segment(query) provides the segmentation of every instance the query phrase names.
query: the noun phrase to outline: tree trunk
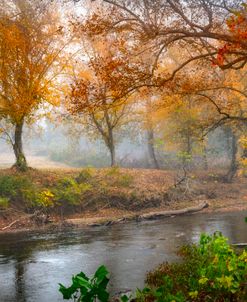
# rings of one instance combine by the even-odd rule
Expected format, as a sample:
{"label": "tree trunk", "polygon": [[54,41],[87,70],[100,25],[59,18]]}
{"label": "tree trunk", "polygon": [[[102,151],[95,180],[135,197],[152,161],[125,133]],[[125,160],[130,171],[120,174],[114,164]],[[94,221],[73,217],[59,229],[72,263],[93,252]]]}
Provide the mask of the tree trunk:
{"label": "tree trunk", "polygon": [[154,128],[152,118],[152,111],[153,113],[152,106],[152,102],[150,98],[147,98],[146,101],[146,117],[147,135],[148,153],[152,163],[152,167],[156,169],[160,169],[158,161],[156,157],[155,151],[154,140]]}
{"label": "tree trunk", "polygon": [[207,149],[205,145],[203,147],[203,165],[205,170],[207,171],[208,169],[208,164],[207,153]]}
{"label": "tree trunk", "polygon": [[116,156],[114,140],[113,133],[113,129],[109,127],[108,128],[108,132],[109,136],[107,140],[107,145],[109,149],[111,158],[111,167],[116,166]]}
{"label": "tree trunk", "polygon": [[228,182],[232,182],[233,178],[235,175],[237,171],[238,166],[237,163],[237,150],[238,152],[237,138],[233,131],[229,128],[227,131],[227,135],[229,140],[229,145],[231,152],[231,161],[229,169],[225,177],[225,181]]}
{"label": "tree trunk", "polygon": [[148,147],[148,150],[150,158],[152,161],[152,166],[156,169],[160,169],[159,164],[156,157],[154,143],[154,133],[152,128],[150,127],[151,128],[147,130]]}
{"label": "tree trunk", "polygon": [[208,163],[207,150],[207,141],[208,141],[207,137],[204,137],[203,129],[201,133],[202,141],[202,153],[203,167],[205,171],[207,171],[209,167]]}
{"label": "tree trunk", "polygon": [[16,124],[15,127],[14,141],[13,148],[16,159],[16,164],[15,162],[14,167],[18,169],[20,171],[26,171],[28,167],[27,166],[27,162],[23,151],[22,140],[23,126],[24,122],[22,119],[22,121]]}
{"label": "tree trunk", "polygon": [[111,167],[115,166],[116,164],[116,159],[115,148],[114,143],[111,147],[110,145],[109,147],[111,158]]}

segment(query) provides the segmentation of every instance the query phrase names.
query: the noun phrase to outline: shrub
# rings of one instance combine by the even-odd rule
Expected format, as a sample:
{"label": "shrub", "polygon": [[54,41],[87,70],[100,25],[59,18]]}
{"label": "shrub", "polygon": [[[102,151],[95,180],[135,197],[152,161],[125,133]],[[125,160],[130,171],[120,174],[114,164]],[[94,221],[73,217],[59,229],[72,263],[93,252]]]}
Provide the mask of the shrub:
{"label": "shrub", "polygon": [[50,208],[54,206],[55,205],[55,201],[54,199],[55,195],[49,190],[43,190],[41,191],[36,193],[35,196],[33,203],[34,206],[37,206],[43,208]]}
{"label": "shrub", "polygon": [[2,208],[3,209],[8,207],[9,205],[9,199],[5,197],[0,197],[0,210]]}
{"label": "shrub", "polygon": [[12,201],[17,201],[29,203],[30,202],[34,199],[35,191],[35,187],[33,183],[25,176],[14,176],[6,175],[0,177],[0,196],[3,197],[7,198]]}
{"label": "shrub", "polygon": [[179,251],[179,255],[183,257],[183,262],[172,264],[165,263],[153,272],[148,274],[147,283],[153,288],[141,294],[143,301],[172,301],[166,297],[173,297],[174,301],[188,301],[201,302],[212,301],[219,302],[223,301],[227,302],[234,301],[247,301],[247,287],[246,283],[247,273],[247,252],[245,251],[238,255],[228,243],[226,238],[219,233],[216,233],[212,236],[202,234],[198,245],[193,245],[184,247]]}
{"label": "shrub", "polygon": [[75,180],[72,178],[67,177],[59,181],[57,185],[54,190],[54,195],[55,195],[54,199],[59,202],[64,202],[72,205],[76,205],[80,204],[83,199],[85,193],[91,189],[91,185],[87,183],[79,183]]}
{"label": "shrub", "polygon": [[11,176],[5,175],[7,176],[1,176],[0,179],[0,192],[2,196],[9,197],[14,197],[21,191],[23,187],[26,187],[27,179],[22,177],[15,176]]}

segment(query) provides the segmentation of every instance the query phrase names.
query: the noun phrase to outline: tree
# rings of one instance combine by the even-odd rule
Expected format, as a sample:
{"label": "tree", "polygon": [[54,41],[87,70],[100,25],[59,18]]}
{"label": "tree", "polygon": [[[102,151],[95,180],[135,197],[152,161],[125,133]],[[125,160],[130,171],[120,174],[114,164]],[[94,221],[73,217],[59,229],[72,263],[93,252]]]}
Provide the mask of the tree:
{"label": "tree", "polygon": [[25,123],[31,123],[39,118],[33,114],[39,110],[44,114],[44,108],[40,109],[44,103],[55,105],[59,104],[60,90],[58,76],[66,66],[58,64],[66,44],[62,39],[63,29],[59,23],[59,13],[54,12],[55,7],[45,2],[24,0],[13,0],[11,1],[3,1],[0,13],[0,118],[3,119],[14,127],[14,132],[13,136],[2,130],[3,134],[7,135],[15,154],[16,160],[15,167],[19,170],[25,171],[27,168],[27,162],[23,150],[23,144],[22,140],[23,128]]}
{"label": "tree", "polygon": [[[129,61],[138,56],[145,58],[139,61],[140,65],[148,59],[150,67],[145,77],[131,85],[131,91],[138,90],[142,87],[155,87],[159,89],[169,89],[176,93],[191,94],[195,96],[198,92],[205,102],[210,102],[222,117],[220,123],[231,121],[247,122],[246,116],[232,114],[237,106],[234,102],[230,114],[221,109],[212,94],[208,94],[209,89],[205,83],[205,69],[210,80],[210,90],[218,96],[224,92],[225,95],[231,92],[231,94],[238,93],[241,98],[247,94],[242,90],[236,89],[235,84],[231,86],[222,85],[223,70],[244,68],[246,55],[244,33],[240,29],[244,28],[246,6],[242,9],[239,1],[204,1],[194,0],[186,1],[160,0],[156,1],[142,0],[131,0],[127,2],[122,0],[105,0],[98,5],[92,4],[92,14],[87,17],[85,24],[85,28],[90,31],[91,36],[98,37],[104,34],[110,35],[114,34],[121,35],[125,40],[128,33],[129,44],[136,45],[130,50]],[[227,51],[222,50],[227,43],[232,46],[227,47]],[[173,52],[177,53],[175,58]]]}
{"label": "tree", "polygon": [[[131,106],[130,97],[127,91],[141,70],[138,70],[138,65],[130,65],[127,58],[127,49],[121,40],[112,37],[105,39],[102,38],[100,42],[90,39],[88,36],[86,42],[86,48],[84,48],[84,57],[79,57],[77,64],[81,67],[75,73],[74,80],[72,84],[71,95],[67,103],[67,107],[70,113],[75,117],[76,121],[82,124],[86,130],[88,136],[92,138],[101,137],[109,151],[111,156],[111,166],[116,165],[116,147],[117,139],[114,134],[124,129],[131,119]],[[84,58],[84,63],[81,62]]]}
{"label": "tree", "polygon": [[208,59],[217,64],[223,69],[243,67],[247,61],[246,11],[246,4],[241,5],[243,1],[221,0],[191,0],[187,1],[177,0],[159,0],[155,1],[143,0],[131,0],[127,2],[123,0],[103,0],[105,4],[115,8],[116,14],[107,17],[101,24],[105,24],[103,28],[108,30],[113,28],[127,28],[136,34],[136,37],[145,42],[153,45],[152,49],[156,51],[155,64],[169,46],[185,47],[190,49],[192,45],[194,49],[194,56],[188,56],[184,58],[176,72],[194,60]]}
{"label": "tree", "polygon": [[135,94],[136,112],[136,116],[137,116],[136,120],[141,128],[141,130],[145,132],[146,136],[147,148],[149,159],[151,163],[151,167],[156,169],[160,169],[159,163],[156,154],[156,148],[155,144],[156,142],[156,138],[157,122],[154,118],[157,108],[157,101],[158,97],[159,97],[157,93],[154,89],[142,88]]}

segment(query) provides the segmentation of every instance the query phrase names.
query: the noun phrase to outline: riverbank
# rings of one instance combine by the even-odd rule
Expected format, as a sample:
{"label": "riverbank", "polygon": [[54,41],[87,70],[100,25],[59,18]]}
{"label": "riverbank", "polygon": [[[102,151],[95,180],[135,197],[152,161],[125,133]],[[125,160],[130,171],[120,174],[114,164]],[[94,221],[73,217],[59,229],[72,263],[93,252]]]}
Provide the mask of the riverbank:
{"label": "riverbank", "polygon": [[229,184],[221,181],[223,175],[220,171],[212,173],[199,171],[191,173],[186,178],[181,174],[171,171],[164,171],[140,169],[125,169],[112,168],[108,169],[75,169],[31,170],[24,174],[19,174],[9,169],[0,171],[0,195],[4,198],[8,198],[8,205],[0,209],[0,226],[1,232],[47,228],[64,228],[85,226],[108,225],[134,220],[138,220],[175,215],[192,208],[191,212],[200,210],[208,212],[241,211],[247,209],[247,178],[239,177]]}

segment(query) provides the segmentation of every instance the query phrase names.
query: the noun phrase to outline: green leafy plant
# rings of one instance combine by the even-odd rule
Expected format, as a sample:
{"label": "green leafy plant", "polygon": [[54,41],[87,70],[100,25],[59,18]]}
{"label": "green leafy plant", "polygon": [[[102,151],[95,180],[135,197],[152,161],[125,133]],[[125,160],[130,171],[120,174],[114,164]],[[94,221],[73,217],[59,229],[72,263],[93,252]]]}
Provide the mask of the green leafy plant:
{"label": "green leafy plant", "polygon": [[8,208],[9,204],[9,199],[5,197],[0,197],[0,210],[2,208],[3,209]]}
{"label": "green leafy plant", "polygon": [[39,189],[28,177],[24,176],[14,175],[16,176],[10,175],[5,175],[0,177],[0,197],[5,198],[6,198],[11,202],[25,203],[28,207],[32,207],[34,205],[37,193]]}
{"label": "green leafy plant", "polygon": [[[229,244],[226,238],[220,233],[216,233],[211,236],[206,234],[202,234],[198,245],[192,245],[186,246],[180,249],[179,254],[183,259],[183,263],[167,263],[163,264],[153,272],[149,273],[147,277],[147,283],[152,289],[150,292],[144,295],[144,301],[159,301],[157,294],[161,296],[164,301],[191,301],[202,302],[215,301],[213,302],[247,301],[247,287],[246,283],[247,275],[247,252],[237,253]],[[167,299],[170,295],[171,300]]]}
{"label": "green leafy plant", "polygon": [[18,198],[18,199],[22,198],[25,192],[25,190],[30,189],[31,186],[32,188],[32,184],[31,182],[27,177],[23,176],[17,176],[5,175],[0,177],[0,192],[1,196],[11,198],[11,199]]}
{"label": "green leafy plant", "polygon": [[55,195],[54,199],[59,202],[64,202],[72,205],[76,205],[80,204],[83,199],[84,194],[91,189],[91,185],[87,183],[79,183],[75,180],[72,178],[67,177],[59,181],[55,189],[54,190],[54,195]]}
{"label": "green leafy plant", "polygon": [[63,299],[68,300],[72,299],[77,302],[93,302],[98,300],[102,302],[107,302],[109,298],[109,294],[106,289],[109,281],[108,274],[109,274],[105,266],[101,265],[97,270],[92,278],[88,277],[82,272],[72,277],[72,284],[69,288],[61,284],[59,290],[63,295]]}

